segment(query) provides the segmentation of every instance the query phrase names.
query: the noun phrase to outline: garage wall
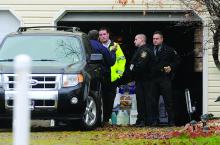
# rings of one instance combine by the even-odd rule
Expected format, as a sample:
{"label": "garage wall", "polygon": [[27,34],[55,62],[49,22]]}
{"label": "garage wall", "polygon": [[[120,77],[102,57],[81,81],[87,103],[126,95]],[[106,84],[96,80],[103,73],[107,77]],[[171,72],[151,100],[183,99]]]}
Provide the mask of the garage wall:
{"label": "garage wall", "polygon": [[[220,70],[217,69],[213,60],[212,53],[212,44],[213,46],[212,39],[210,42],[211,44],[209,48],[208,55],[208,65],[209,63],[208,70],[208,83],[209,89],[208,87],[209,94],[208,105],[209,103],[208,110],[209,112],[214,114],[218,116],[220,116],[220,102],[214,102],[219,95],[220,97]],[[212,38],[211,36],[210,38]]]}
{"label": "garage wall", "polygon": [[86,9],[95,10],[108,10],[112,11],[117,10],[135,10],[152,9],[157,10],[176,9],[179,4],[178,2],[172,0],[168,0],[162,5],[164,6],[158,5],[158,2],[153,2],[152,4],[148,5],[143,4],[142,0],[135,0],[135,4],[132,4],[130,0],[129,1],[128,5],[125,6],[119,5],[115,2],[118,0],[105,0],[103,4],[103,0],[30,0],[1,0],[0,3],[0,7],[5,7],[12,8],[16,13],[18,15],[22,18],[23,21],[25,26],[42,25],[53,25],[54,17],[56,17],[62,9],[66,9],[81,10],[83,9],[88,10]]}
{"label": "garage wall", "polygon": [[[8,8],[13,9],[18,16],[21,17],[24,26],[48,25],[53,25],[55,20],[59,20],[60,16],[64,15],[65,10],[74,10],[79,11],[81,10],[98,12],[96,11],[112,11],[119,10],[123,11],[130,10],[128,11],[137,10],[180,10],[185,9],[181,3],[176,0],[165,0],[162,5],[156,1],[152,0],[148,0],[152,4],[144,4],[142,0],[133,0],[135,1],[134,5],[131,0],[128,0],[129,3],[125,6],[117,4],[117,0],[58,0],[2,0],[0,2],[0,8]],[[212,58],[211,51],[211,47],[210,42],[207,46],[208,50],[207,63],[203,62],[205,65],[202,69],[208,72],[207,80],[203,80],[207,87],[202,89],[205,89],[204,93],[205,101],[207,101],[209,105],[205,109],[212,113],[214,113],[220,116],[220,103],[213,103],[217,96],[220,96],[220,71],[216,69]],[[212,38],[210,32],[203,38]],[[207,66],[209,68],[203,68]],[[207,94],[205,93],[207,89]],[[206,41],[208,40],[203,40]]]}
{"label": "garage wall", "polygon": [[19,20],[13,15],[11,11],[7,10],[1,10],[0,8],[0,44],[1,42],[6,35],[11,32],[13,32],[17,30],[21,23],[20,20]]}

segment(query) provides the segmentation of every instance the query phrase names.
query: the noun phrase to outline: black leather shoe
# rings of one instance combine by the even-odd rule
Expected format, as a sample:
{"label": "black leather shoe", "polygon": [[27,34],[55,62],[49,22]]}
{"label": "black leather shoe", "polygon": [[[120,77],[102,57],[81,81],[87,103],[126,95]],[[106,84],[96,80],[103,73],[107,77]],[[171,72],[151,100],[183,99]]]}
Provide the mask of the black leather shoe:
{"label": "black leather shoe", "polygon": [[145,126],[151,126],[151,123],[147,122],[145,122]]}
{"label": "black leather shoe", "polygon": [[169,121],[168,126],[171,127],[175,126],[175,123],[174,122],[170,122]]}
{"label": "black leather shoe", "polygon": [[140,124],[141,120],[139,119],[137,119],[135,125]]}
{"label": "black leather shoe", "polygon": [[135,127],[145,127],[145,122],[143,121],[139,122],[141,123],[135,124]]}
{"label": "black leather shoe", "polygon": [[153,124],[152,122],[150,126],[152,127],[156,127],[159,126],[158,122],[153,122]]}

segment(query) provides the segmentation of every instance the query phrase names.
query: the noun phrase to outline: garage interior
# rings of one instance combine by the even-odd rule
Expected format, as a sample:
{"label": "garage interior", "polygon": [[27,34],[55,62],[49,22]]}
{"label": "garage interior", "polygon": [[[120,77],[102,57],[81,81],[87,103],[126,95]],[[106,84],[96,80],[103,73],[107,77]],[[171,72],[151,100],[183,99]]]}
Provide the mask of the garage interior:
{"label": "garage interior", "polygon": [[174,105],[176,124],[179,125],[183,125],[189,121],[189,116],[187,112],[186,102],[185,95],[185,90],[187,87],[190,91],[192,106],[196,106],[196,112],[193,114],[192,119],[200,120],[200,116],[202,113],[203,96],[202,91],[203,93],[202,57],[201,53],[199,55],[197,49],[200,52],[202,52],[202,42],[200,38],[202,37],[202,25],[201,21],[197,16],[193,15],[193,21],[187,22],[184,18],[185,12],[171,13],[169,12],[148,13],[144,16],[142,12],[136,13],[112,13],[108,12],[104,13],[100,13],[96,12],[92,13],[90,12],[86,13],[68,12],[57,22],[57,26],[64,26],[79,27],[83,32],[87,32],[92,29],[98,29],[104,26],[110,28],[111,34],[111,38],[116,41],[120,41],[121,46],[124,52],[128,63],[135,49],[134,44],[134,38],[136,34],[141,33],[146,34],[147,38],[147,43],[152,45],[152,36],[153,32],[157,30],[161,31],[164,35],[164,39],[165,43],[174,48],[181,57],[181,64],[178,69],[176,73],[175,79],[173,81],[173,91]]}

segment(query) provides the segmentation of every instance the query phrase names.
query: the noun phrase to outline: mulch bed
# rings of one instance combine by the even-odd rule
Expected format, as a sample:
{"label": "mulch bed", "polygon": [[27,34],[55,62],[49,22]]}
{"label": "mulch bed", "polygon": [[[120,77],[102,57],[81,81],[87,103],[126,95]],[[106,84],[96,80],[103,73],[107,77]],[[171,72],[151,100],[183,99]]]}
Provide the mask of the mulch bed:
{"label": "mulch bed", "polygon": [[176,137],[185,136],[190,138],[205,137],[211,136],[214,135],[220,135],[220,119],[215,119],[207,121],[205,128],[204,125],[201,121],[194,124],[187,123],[185,126],[181,127],[158,127],[160,128],[152,127],[148,127],[140,128],[128,126],[127,127],[119,126],[106,126],[103,128],[96,129],[99,130],[104,130],[108,131],[107,137],[113,138],[112,137],[120,139],[127,138],[132,139],[130,138],[137,139],[168,139]]}

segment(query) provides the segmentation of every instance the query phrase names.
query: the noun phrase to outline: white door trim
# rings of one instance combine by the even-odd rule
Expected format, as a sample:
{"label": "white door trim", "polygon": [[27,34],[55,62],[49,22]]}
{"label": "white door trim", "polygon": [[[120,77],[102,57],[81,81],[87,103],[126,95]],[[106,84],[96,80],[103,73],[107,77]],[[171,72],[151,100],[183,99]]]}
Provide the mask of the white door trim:
{"label": "white door trim", "polygon": [[204,19],[203,20],[203,114],[209,113],[208,112],[208,53],[209,47],[207,42],[208,40],[209,29],[208,20]]}
{"label": "white door trim", "polygon": [[[84,6],[76,5],[74,6],[66,7],[62,9],[58,12],[56,16],[54,16],[52,20],[52,24],[56,26],[58,21],[68,12],[78,12],[76,11],[85,12],[141,12],[146,11],[146,8],[141,6],[142,7],[138,6],[139,7],[133,6],[121,7],[109,5],[98,5]],[[155,11],[153,12],[159,11],[157,12],[168,11],[189,11],[192,9],[184,8],[180,9],[176,8],[174,9],[170,8],[172,9],[165,9],[157,10],[159,9],[154,10],[152,9],[149,11]]]}

